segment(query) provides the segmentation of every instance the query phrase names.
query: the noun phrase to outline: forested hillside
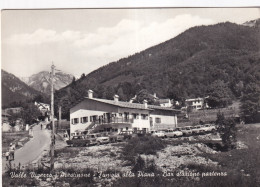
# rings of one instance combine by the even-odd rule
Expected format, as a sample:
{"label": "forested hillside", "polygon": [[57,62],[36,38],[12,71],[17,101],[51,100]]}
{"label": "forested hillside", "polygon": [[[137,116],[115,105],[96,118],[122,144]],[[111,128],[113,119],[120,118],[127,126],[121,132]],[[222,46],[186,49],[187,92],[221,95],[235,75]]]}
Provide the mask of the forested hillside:
{"label": "forested hillside", "polygon": [[[55,100],[56,108],[58,104],[63,105],[63,117],[68,117],[69,108],[76,103],[82,98],[87,95],[87,89],[93,89],[95,97],[111,99],[115,93],[119,95],[121,100],[127,101],[144,88],[151,93],[155,93],[162,98],[167,97],[177,100],[184,100],[184,98],[201,97],[208,95],[210,85],[218,84],[219,82],[224,83],[231,98],[233,99],[241,97],[245,86],[251,82],[260,83],[260,30],[259,26],[251,27],[235,24],[227,22],[209,26],[202,26],[191,28],[174,38],[165,42],[123,59],[109,64],[94,71],[87,75],[83,74],[81,78],[55,93]],[[85,70],[78,70],[83,72]]]}
{"label": "forested hillside", "polygon": [[17,107],[21,106],[21,103],[30,102],[34,100],[40,101],[43,102],[50,102],[47,100],[49,100],[46,95],[35,90],[29,86],[27,85],[14,75],[3,70],[1,70],[2,91],[2,106],[3,108],[8,107]]}

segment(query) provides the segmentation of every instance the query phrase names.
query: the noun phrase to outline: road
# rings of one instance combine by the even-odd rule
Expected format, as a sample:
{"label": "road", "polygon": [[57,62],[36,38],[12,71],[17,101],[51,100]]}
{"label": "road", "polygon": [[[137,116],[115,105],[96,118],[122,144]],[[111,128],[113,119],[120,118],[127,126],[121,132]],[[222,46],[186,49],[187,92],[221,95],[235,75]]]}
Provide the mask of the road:
{"label": "road", "polygon": [[[32,130],[33,138],[32,138],[21,148],[15,151],[15,159],[16,160],[12,161],[12,165],[18,166],[19,164],[24,165],[29,164],[27,163],[32,162],[34,161],[41,156],[44,151],[45,150],[49,150],[51,141],[51,135],[50,130],[45,129],[45,125],[43,125],[43,129],[41,131],[41,126],[39,125],[35,125]],[[5,157],[2,158],[3,164],[3,171],[5,171],[6,162]]]}

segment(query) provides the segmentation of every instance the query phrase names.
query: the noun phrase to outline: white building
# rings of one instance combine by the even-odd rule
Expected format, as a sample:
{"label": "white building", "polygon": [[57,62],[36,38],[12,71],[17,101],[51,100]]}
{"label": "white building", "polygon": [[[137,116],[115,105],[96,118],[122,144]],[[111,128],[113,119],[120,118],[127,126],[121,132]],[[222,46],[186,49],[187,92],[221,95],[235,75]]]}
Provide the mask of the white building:
{"label": "white building", "polygon": [[172,107],[173,105],[171,100],[169,99],[158,99],[159,103],[161,107]]}
{"label": "white building", "polygon": [[35,104],[39,109],[41,111],[50,111],[50,105],[45,103],[37,102],[35,102]]}
{"label": "white building", "polygon": [[45,103],[37,102],[35,102],[35,104],[41,112],[43,117],[44,115],[45,117],[44,121],[45,120],[47,123],[49,121],[50,111],[50,105]]}
{"label": "white building", "polygon": [[148,105],[146,100],[143,104],[141,104],[126,102],[119,101],[119,97],[115,95],[113,100],[93,98],[93,91],[89,90],[88,95],[85,99],[70,109],[70,131],[72,136],[78,133],[76,132],[82,131],[93,128],[98,128],[103,131],[112,131],[117,132],[129,130],[130,131],[134,131],[138,130],[149,131],[150,129],[167,128],[173,128],[177,126],[177,115],[176,115],[179,111],[170,108],[152,105]]}
{"label": "white building", "polygon": [[[186,99],[185,102],[186,106],[191,106],[192,108],[197,110],[202,109],[205,101],[205,98],[196,98],[192,99]],[[205,108],[209,108],[207,103],[205,103]]]}

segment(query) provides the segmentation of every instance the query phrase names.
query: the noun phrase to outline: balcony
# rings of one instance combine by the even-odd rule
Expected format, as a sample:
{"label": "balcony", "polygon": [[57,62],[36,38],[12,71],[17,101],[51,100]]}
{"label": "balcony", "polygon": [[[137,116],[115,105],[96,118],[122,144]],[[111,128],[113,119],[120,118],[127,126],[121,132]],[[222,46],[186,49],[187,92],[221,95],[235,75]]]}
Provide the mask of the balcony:
{"label": "balcony", "polygon": [[132,118],[130,119],[124,118],[113,117],[109,119],[105,118],[106,119],[99,119],[94,122],[97,124],[111,124],[116,123],[114,124],[123,123],[133,123],[134,119]]}

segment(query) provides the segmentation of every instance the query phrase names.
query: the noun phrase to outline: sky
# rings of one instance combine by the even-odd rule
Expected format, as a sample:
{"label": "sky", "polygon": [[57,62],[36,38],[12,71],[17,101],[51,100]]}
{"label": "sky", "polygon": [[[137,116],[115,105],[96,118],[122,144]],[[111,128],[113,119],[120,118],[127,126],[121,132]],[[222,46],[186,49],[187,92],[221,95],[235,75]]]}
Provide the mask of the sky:
{"label": "sky", "polygon": [[1,32],[2,46],[2,69],[19,77],[28,77],[41,71],[49,71],[52,63],[60,70],[78,77],[83,73],[87,74],[96,69],[111,62],[115,61],[141,51],[175,37],[186,30],[191,27],[203,25],[211,25],[216,23],[229,21],[234,23],[241,24],[247,21],[260,18],[260,10],[256,8],[165,8],[142,9],[67,9],[37,10],[3,10],[1,16],[2,28]]}

